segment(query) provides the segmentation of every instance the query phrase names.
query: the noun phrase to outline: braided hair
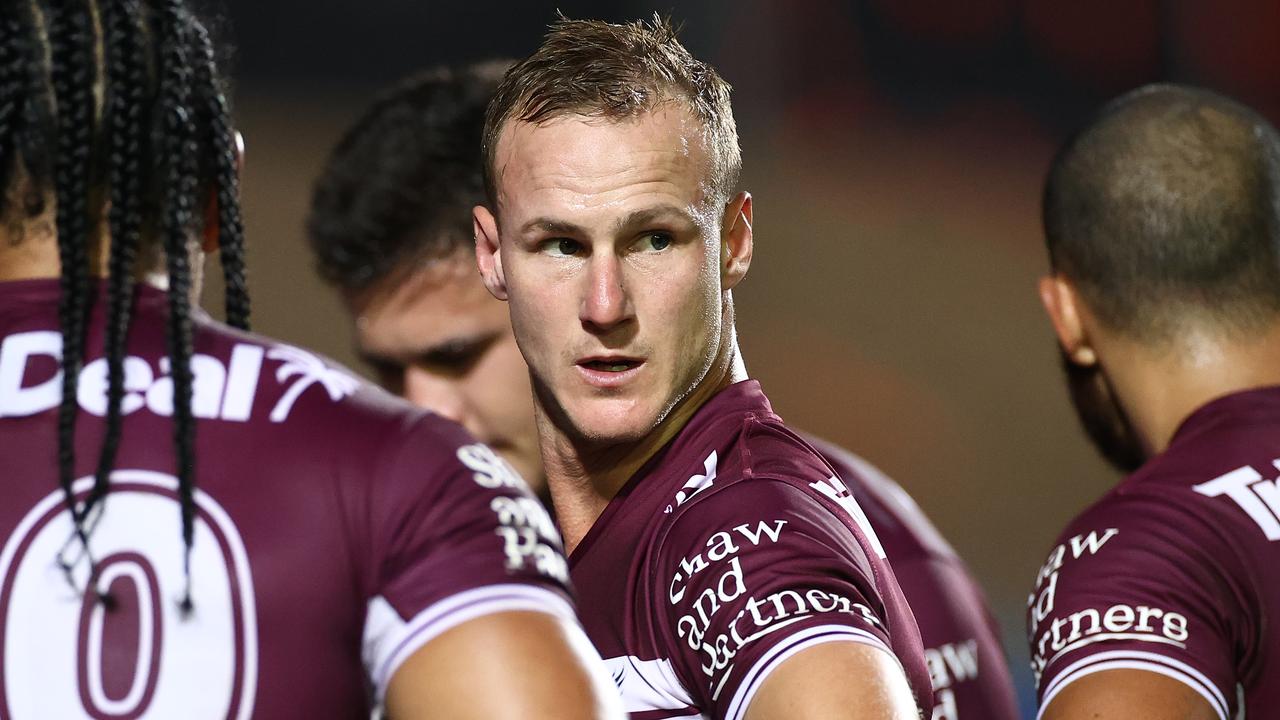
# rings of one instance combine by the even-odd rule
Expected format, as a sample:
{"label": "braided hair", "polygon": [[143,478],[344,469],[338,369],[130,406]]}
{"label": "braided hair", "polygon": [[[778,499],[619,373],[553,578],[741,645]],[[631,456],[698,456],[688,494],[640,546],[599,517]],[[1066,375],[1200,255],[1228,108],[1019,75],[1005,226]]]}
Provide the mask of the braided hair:
{"label": "braided hair", "polygon": [[[190,238],[202,215],[200,199],[208,191],[216,203],[220,252],[226,283],[226,317],[229,324],[247,330],[249,317],[242,226],[239,207],[236,138],[208,30],[181,0],[0,0],[0,189],[0,213],[9,213],[13,178],[22,177],[25,195],[19,212],[31,217],[43,211],[43,198],[52,194],[61,271],[58,313],[62,339],[62,398],[58,413],[58,477],[77,542],[94,568],[89,542],[93,527],[92,512],[106,497],[121,438],[125,351],[140,264],[154,244],[163,253],[169,278],[166,336],[173,384],[173,429],[186,584],[180,603],[183,611],[191,611],[190,556],[196,517],[192,353]],[[107,266],[104,346],[108,378],[106,428],[90,492],[78,503],[73,490],[79,377],[86,355],[86,331],[97,293],[90,277],[90,257],[104,198],[110,202],[106,218],[111,243]],[[59,559],[73,587],[72,567],[65,550]]]}

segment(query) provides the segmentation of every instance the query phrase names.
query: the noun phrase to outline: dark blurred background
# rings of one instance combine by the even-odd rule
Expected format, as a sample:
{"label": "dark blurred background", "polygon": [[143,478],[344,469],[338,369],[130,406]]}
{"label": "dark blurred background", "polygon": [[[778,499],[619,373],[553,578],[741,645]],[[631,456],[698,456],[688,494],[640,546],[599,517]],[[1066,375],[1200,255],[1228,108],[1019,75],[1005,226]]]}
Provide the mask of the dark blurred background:
{"label": "dark blurred background", "polygon": [[[634,19],[659,10],[685,23],[682,37],[694,54],[715,64],[731,84],[744,153],[744,185],[756,198],[756,254],[750,277],[737,293],[740,339],[748,365],[788,421],[864,454],[907,487],[982,580],[1003,626],[1012,665],[1029,704],[1022,616],[1030,584],[1054,537],[1067,520],[1117,479],[1087,447],[1066,399],[1053,339],[1033,287],[1046,268],[1038,221],[1040,183],[1056,144],[1106,99],[1147,82],[1167,80],[1199,84],[1233,96],[1280,120],[1280,0],[793,0],[710,0],[672,5],[630,1],[357,0],[229,0],[225,34],[235,46],[236,117],[249,147],[244,187],[256,329],[327,353],[356,367],[344,313],[313,273],[302,230],[312,182],[332,144],[379,88],[428,65],[527,55],[558,8],[571,17]],[[218,308],[216,283],[207,290],[207,305]]]}

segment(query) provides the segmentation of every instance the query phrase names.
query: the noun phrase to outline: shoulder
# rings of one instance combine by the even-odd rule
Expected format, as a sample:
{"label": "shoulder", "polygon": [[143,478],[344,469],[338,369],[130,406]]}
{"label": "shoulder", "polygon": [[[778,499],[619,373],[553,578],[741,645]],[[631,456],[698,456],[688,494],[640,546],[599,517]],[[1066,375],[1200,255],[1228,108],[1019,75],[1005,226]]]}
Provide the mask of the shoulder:
{"label": "shoulder", "polygon": [[339,426],[347,438],[364,434],[381,437],[396,432],[397,427],[416,424],[423,413],[368,382],[346,367],[319,353],[262,335],[238,330],[206,318],[197,322],[193,368],[196,378],[197,405],[202,394],[219,398],[216,419],[246,423],[264,431],[302,425],[312,428]]}
{"label": "shoulder", "polygon": [[[1133,488],[1125,484],[1113,491],[1069,523],[1039,570],[1033,590],[1028,598],[1027,625],[1034,671],[1038,677],[1043,706],[1066,685],[1083,675],[1104,668],[1103,660],[1175,675],[1213,697],[1212,686],[1230,687],[1235,639],[1250,635],[1246,627],[1250,621],[1238,600],[1249,595],[1250,573],[1241,563],[1232,545],[1211,516],[1197,512],[1186,493],[1156,484]],[[1211,684],[1202,680],[1205,675],[1215,679]]]}
{"label": "shoulder", "polygon": [[951,564],[959,562],[954,550],[911,496],[902,486],[870,462],[848,450],[816,437],[805,436],[806,440],[821,454],[847,486],[868,517],[896,564],[903,560],[936,560]]}

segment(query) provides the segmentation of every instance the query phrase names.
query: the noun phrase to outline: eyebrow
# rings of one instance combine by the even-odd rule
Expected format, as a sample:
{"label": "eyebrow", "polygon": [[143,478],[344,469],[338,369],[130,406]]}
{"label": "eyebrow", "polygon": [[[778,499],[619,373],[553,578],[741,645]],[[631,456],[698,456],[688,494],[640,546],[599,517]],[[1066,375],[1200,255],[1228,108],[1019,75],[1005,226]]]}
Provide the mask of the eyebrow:
{"label": "eyebrow", "polygon": [[[661,220],[678,220],[694,227],[698,226],[697,220],[685,208],[668,204],[633,211],[613,223],[614,230],[619,231],[652,223]],[[522,235],[534,231],[541,231],[549,234],[566,235],[585,235],[587,230],[576,224],[542,215],[527,222],[519,229]]]}
{"label": "eyebrow", "polygon": [[485,333],[451,338],[437,343],[420,347],[403,354],[385,354],[374,351],[368,351],[358,348],[356,352],[362,361],[374,365],[423,363],[440,363],[458,356],[471,353],[486,347],[498,338],[500,330]]}

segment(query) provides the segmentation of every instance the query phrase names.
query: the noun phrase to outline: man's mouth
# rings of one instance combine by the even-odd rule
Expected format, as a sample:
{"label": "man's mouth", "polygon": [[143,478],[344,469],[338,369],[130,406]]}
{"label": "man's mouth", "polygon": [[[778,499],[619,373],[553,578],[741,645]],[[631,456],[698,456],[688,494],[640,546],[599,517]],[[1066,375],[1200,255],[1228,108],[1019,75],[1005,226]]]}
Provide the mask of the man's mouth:
{"label": "man's mouth", "polygon": [[579,361],[579,365],[586,368],[600,372],[623,372],[639,366],[643,361],[637,359],[627,358],[593,358]]}
{"label": "man's mouth", "polygon": [[640,371],[646,360],[640,358],[617,356],[589,357],[578,360],[576,365],[582,378],[588,385],[603,389],[616,389],[628,384]]}

